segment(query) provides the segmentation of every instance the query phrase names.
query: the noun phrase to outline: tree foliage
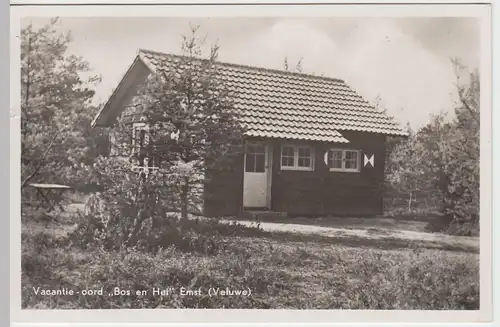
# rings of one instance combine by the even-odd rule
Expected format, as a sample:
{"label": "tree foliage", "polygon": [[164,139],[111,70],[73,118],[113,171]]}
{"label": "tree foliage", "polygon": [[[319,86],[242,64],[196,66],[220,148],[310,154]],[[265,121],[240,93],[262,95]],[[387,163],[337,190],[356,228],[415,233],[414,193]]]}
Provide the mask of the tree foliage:
{"label": "tree foliage", "polygon": [[100,81],[98,76],[89,76],[91,71],[88,63],[81,58],[68,53],[68,46],[71,41],[71,35],[58,33],[56,26],[59,19],[51,19],[50,23],[36,30],[31,24],[21,30],[21,144],[22,186],[26,186],[29,181],[60,182],[73,184],[78,182],[85,171],[84,166],[90,162],[94,156],[96,138],[94,138],[89,123],[97,110],[89,103],[94,94],[93,86]]}
{"label": "tree foliage", "polygon": [[[403,143],[405,138],[400,136],[385,136],[385,176],[388,176],[391,170],[391,163],[390,159],[392,153],[396,147]],[[375,97],[373,101],[372,101],[374,108],[380,111],[390,119],[394,119],[394,116],[389,115],[388,110],[384,103],[382,96],[380,94]],[[413,132],[408,121],[405,127],[405,129],[408,135],[412,135]],[[391,184],[386,178],[386,187],[391,188]]]}
{"label": "tree foliage", "polygon": [[[106,168],[108,164],[96,165],[97,182],[107,187],[107,201],[111,201],[126,180],[133,180],[145,188],[149,185],[156,185],[156,197],[151,198],[150,206],[160,205],[167,211],[180,211],[183,218],[187,218],[188,212],[201,206],[203,201],[203,186],[211,180],[219,171],[230,169],[233,157],[241,153],[242,130],[238,121],[238,114],[233,105],[230,91],[224,82],[220,69],[216,62],[218,51],[217,45],[211,47],[209,54],[205,56],[202,50],[204,40],[198,37],[197,28],[193,28],[190,36],[182,38],[181,56],[169,56],[159,60],[158,67],[163,67],[155,74],[151,75],[139,89],[131,104],[119,118],[113,129],[113,156],[102,160],[113,161],[113,172]],[[137,218],[141,210],[137,209],[130,219],[137,219],[138,223],[151,216],[151,213],[145,213],[143,217]],[[125,188],[135,193],[135,185],[131,184]],[[131,196],[132,202],[138,204],[136,196]]]}
{"label": "tree foliage", "polygon": [[467,230],[471,226],[477,226],[479,222],[479,165],[480,105],[479,101],[480,91],[479,73],[476,71],[470,72],[456,60],[452,62],[456,70],[456,87],[459,100],[455,107],[454,116],[450,119],[442,114],[433,116],[430,123],[420,129],[417,133],[410,135],[408,142],[398,145],[391,155],[388,179],[391,185],[402,192],[425,191],[441,199],[440,211],[446,218],[446,226],[454,225],[463,227]]}
{"label": "tree foliage", "polygon": [[283,68],[285,71],[289,71],[298,73],[302,73],[303,71],[302,62],[303,64],[303,59],[302,57],[297,60],[295,67],[291,67],[288,60],[288,57],[285,57],[284,60],[283,64]]}
{"label": "tree foliage", "polygon": [[[220,170],[230,169],[233,156],[241,153],[242,131],[238,122],[238,114],[234,109],[230,93],[216,64],[218,47],[213,45],[208,56],[203,56],[202,47],[204,41],[197,36],[197,29],[193,27],[191,36],[182,38],[182,56],[169,56],[159,60],[157,73],[148,77],[124,112],[119,116],[111,132],[112,143],[110,156],[100,156],[93,167],[93,180],[104,187],[103,192],[92,197],[88,204],[87,219],[78,231],[109,248],[133,247],[146,242],[146,246],[151,246],[156,242],[176,242],[173,238],[180,238],[177,243],[187,242],[191,244],[203,239],[190,239],[191,235],[186,228],[188,212],[203,203],[203,186]],[[178,221],[176,216],[180,211],[182,220]]]}

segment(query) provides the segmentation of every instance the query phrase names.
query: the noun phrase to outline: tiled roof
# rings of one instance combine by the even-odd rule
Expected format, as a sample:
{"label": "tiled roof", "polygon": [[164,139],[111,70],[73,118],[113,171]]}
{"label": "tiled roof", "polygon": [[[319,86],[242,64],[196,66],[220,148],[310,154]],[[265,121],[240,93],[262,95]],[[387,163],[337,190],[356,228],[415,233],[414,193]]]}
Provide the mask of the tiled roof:
{"label": "tiled roof", "polygon": [[[341,134],[342,131],[360,131],[392,135],[407,135],[391,118],[372,106],[341,80],[323,77],[224,63],[218,63],[221,76],[225,81],[228,88],[233,91],[235,107],[240,110],[242,123],[250,136],[291,139],[299,139],[349,143]],[[177,59],[177,56],[145,50],[139,50],[139,56],[143,61],[153,72],[164,69],[164,65]]]}

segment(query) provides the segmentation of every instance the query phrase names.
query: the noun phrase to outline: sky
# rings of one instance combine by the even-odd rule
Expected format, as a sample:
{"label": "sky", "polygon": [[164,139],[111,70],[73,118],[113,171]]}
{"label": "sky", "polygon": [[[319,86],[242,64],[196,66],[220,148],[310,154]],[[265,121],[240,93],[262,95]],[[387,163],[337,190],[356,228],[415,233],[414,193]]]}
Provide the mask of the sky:
{"label": "sky", "polygon": [[[190,26],[199,26],[199,34],[206,37],[207,48],[216,42],[220,45],[219,56],[220,61],[282,70],[286,56],[290,66],[294,66],[301,57],[303,72],[342,79],[368,101],[373,103],[380,97],[379,103],[402,125],[409,122],[414,130],[427,123],[432,113],[452,112],[456,97],[454,84],[456,80],[450,58],[458,58],[470,69],[479,68],[480,55],[479,32],[479,21],[474,18],[401,18],[367,17],[353,18],[240,18],[122,18],[61,18],[57,28],[63,31],[71,31],[73,39],[67,51],[83,57],[102,78],[102,82],[96,90],[95,103],[102,103],[107,100],[132,62],[139,48],[179,54],[182,35],[189,35]],[[42,26],[46,19],[23,19],[23,26],[31,22],[35,26]]]}

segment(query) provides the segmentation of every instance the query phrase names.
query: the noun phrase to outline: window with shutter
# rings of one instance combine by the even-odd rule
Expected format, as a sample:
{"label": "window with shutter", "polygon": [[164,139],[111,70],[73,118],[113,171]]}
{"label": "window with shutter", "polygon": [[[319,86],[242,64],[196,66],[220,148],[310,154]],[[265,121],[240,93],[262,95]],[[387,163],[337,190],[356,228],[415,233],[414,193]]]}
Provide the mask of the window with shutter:
{"label": "window with shutter", "polygon": [[360,172],[360,150],[344,149],[329,149],[326,154],[326,162],[328,166],[330,171],[349,172]]}

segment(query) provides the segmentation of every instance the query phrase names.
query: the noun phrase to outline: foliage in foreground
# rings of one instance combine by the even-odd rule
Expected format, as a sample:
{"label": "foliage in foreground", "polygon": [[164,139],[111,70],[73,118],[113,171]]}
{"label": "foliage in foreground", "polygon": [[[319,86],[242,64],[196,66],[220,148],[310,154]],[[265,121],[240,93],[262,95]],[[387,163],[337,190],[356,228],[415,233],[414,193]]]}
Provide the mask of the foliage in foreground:
{"label": "foliage in foreground", "polygon": [[[153,254],[130,249],[110,252],[95,248],[85,250],[68,244],[64,237],[58,238],[48,234],[37,234],[25,233],[22,240],[22,288],[23,308],[253,308],[348,309],[477,309],[479,305],[479,274],[477,254],[457,253],[432,250],[415,251],[408,249],[401,251],[385,251],[366,248],[353,248],[329,244],[282,242],[252,237],[222,237],[227,247],[211,256],[201,252],[186,253],[171,246]],[[207,292],[209,287],[252,290],[252,296],[182,296],[177,293],[166,296],[153,296],[152,291],[153,286],[161,289],[186,287]],[[75,290],[103,288],[105,296],[42,296],[34,294],[33,287],[57,289],[64,286]],[[115,287],[132,291],[130,296],[107,296]],[[148,294],[141,296],[134,295],[136,290],[148,290]]]}

